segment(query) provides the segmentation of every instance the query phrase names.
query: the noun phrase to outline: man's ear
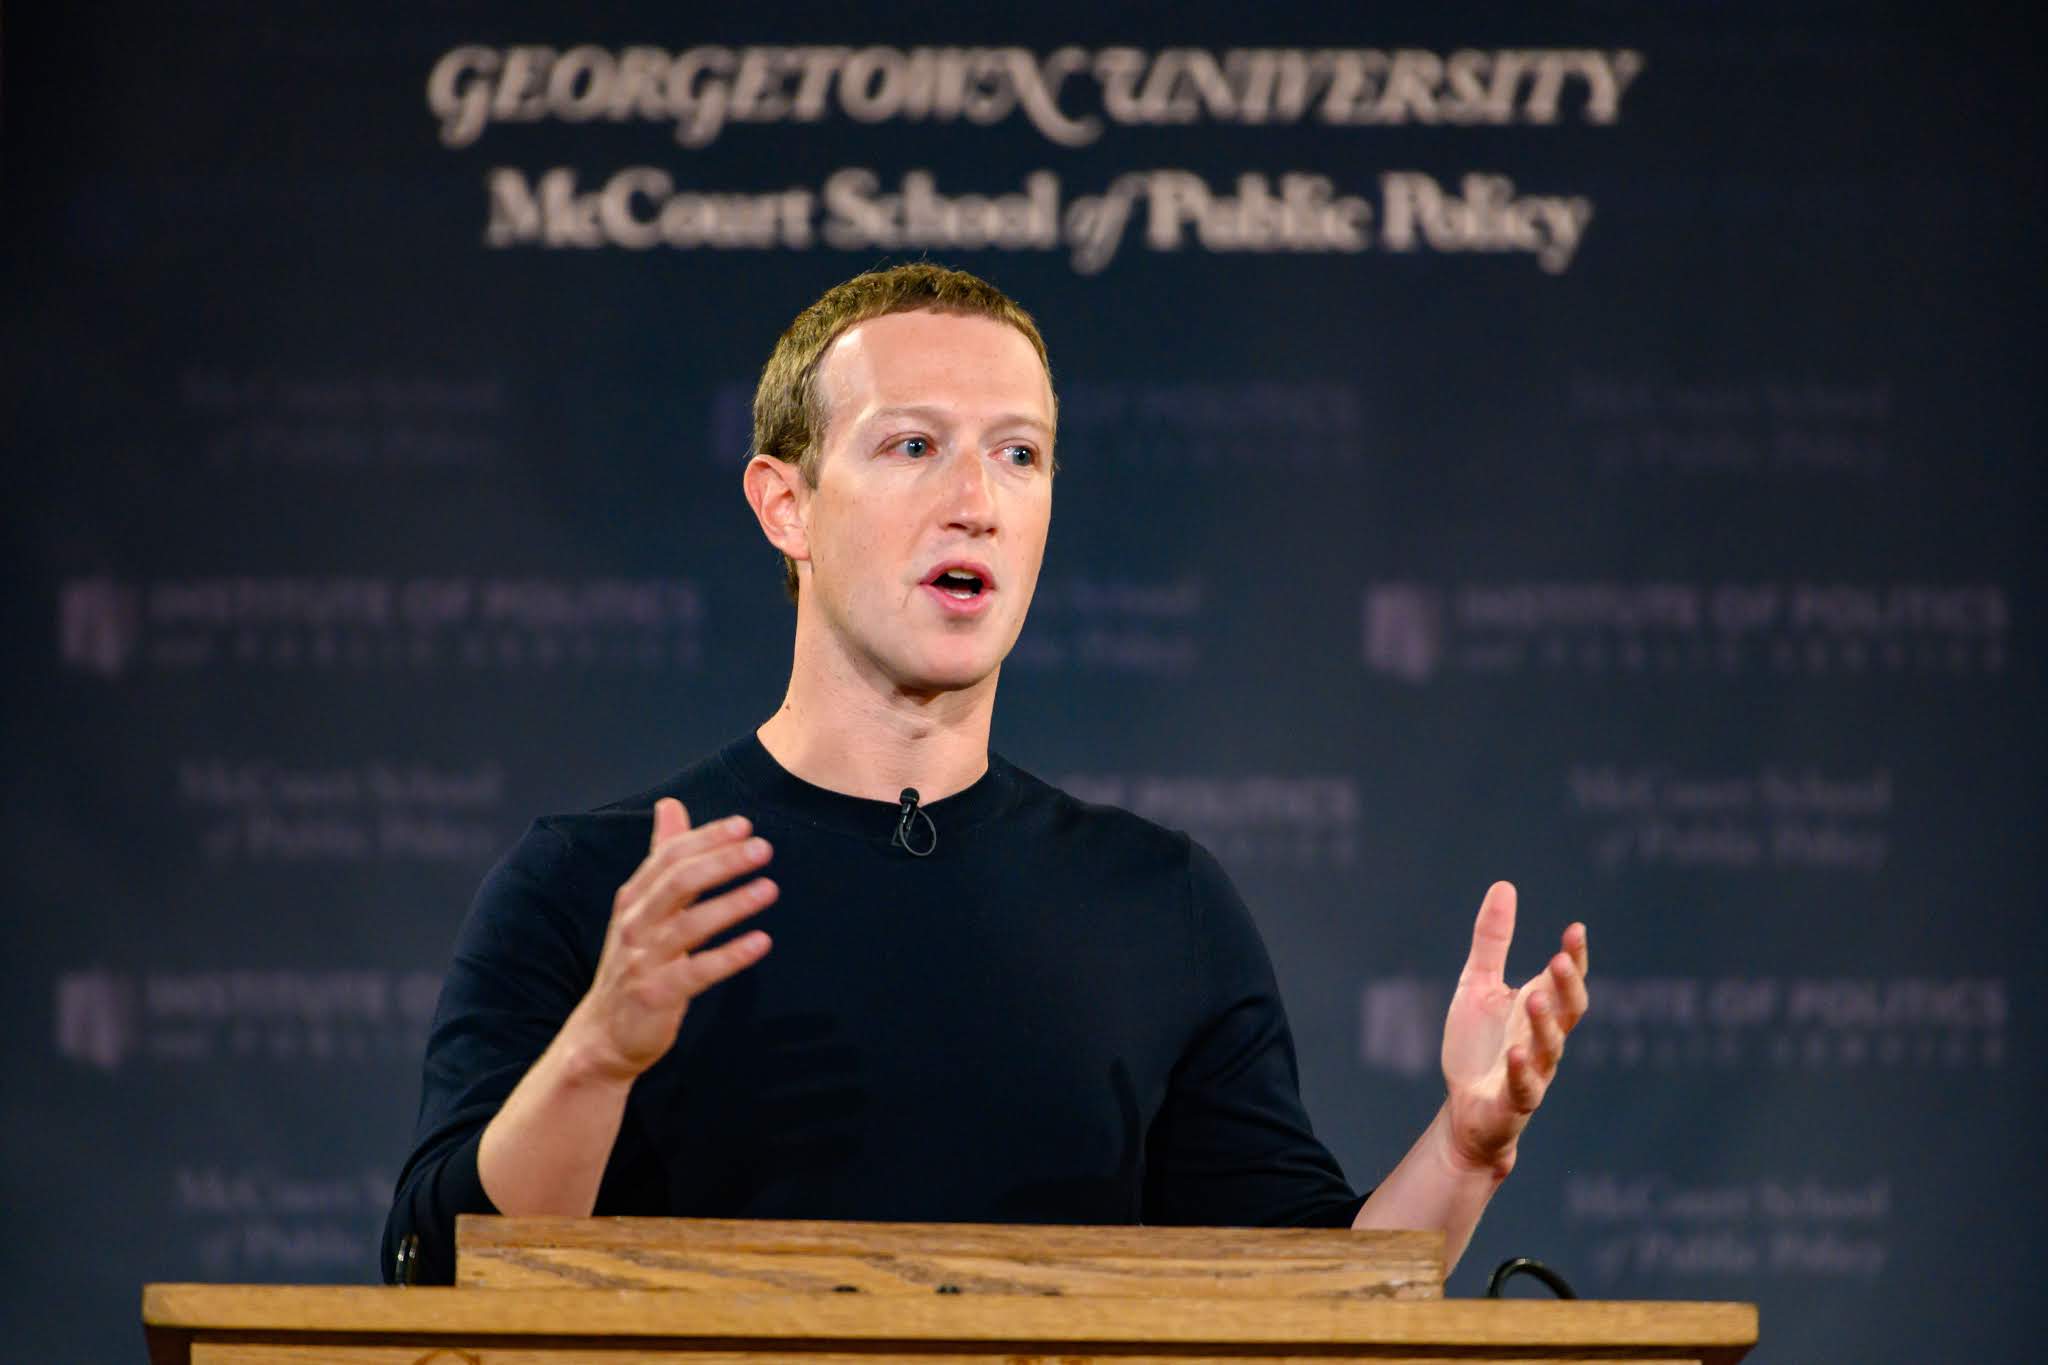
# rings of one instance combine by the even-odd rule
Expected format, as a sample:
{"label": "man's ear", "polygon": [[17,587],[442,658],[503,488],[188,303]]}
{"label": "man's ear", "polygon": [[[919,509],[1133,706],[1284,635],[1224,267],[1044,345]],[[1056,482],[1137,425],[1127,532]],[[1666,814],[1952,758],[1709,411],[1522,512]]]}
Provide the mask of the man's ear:
{"label": "man's ear", "polygon": [[749,461],[742,476],[744,493],[770,543],[792,560],[807,561],[809,557],[806,521],[810,490],[797,464],[758,454]]}

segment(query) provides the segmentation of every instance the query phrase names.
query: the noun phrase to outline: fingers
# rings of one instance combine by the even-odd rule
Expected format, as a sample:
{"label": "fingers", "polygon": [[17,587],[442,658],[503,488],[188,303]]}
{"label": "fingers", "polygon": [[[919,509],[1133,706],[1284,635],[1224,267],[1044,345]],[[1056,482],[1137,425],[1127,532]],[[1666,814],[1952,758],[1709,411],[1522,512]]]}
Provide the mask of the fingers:
{"label": "fingers", "polygon": [[777,895],[773,883],[758,878],[725,893],[698,909],[718,908],[705,915],[692,910],[699,895],[711,888],[737,879],[765,864],[773,853],[766,840],[752,836],[736,843],[717,844],[709,850],[673,863],[632,900],[624,902],[615,912],[611,932],[622,946],[658,962],[692,949],[732,922],[769,904]]}
{"label": "fingers", "polygon": [[1589,937],[1587,928],[1583,923],[1575,922],[1568,927],[1563,936],[1563,946],[1566,953],[1571,956],[1581,977],[1589,975]]}
{"label": "fingers", "polygon": [[690,827],[687,810],[681,802],[673,798],[663,798],[657,801],[653,809],[653,826],[649,852],[659,848],[664,841],[686,832]]}
{"label": "fingers", "polygon": [[1519,1045],[1509,1050],[1507,1065],[1507,1094],[1513,1109],[1525,1116],[1531,1114],[1541,1105],[1548,1083],[1547,1078],[1541,1074],[1529,1052]]}
{"label": "fingers", "polygon": [[772,904],[779,896],[779,887],[768,878],[760,877],[733,888],[716,897],[694,904],[662,921],[658,932],[649,934],[646,946],[650,955],[658,959],[691,951],[735,924]]}
{"label": "fingers", "polygon": [[[1554,956],[1543,975],[1532,980],[1522,993],[1522,1006],[1528,1025],[1528,1041],[1510,1046],[1506,1056],[1506,1092],[1515,1112],[1527,1116],[1540,1106],[1557,1071],[1564,1050],[1566,1037],[1588,1009],[1588,996],[1580,964],[1583,959],[1584,925],[1574,925],[1567,935],[1567,950]],[[1582,956],[1576,957],[1569,951],[1575,942]]]}
{"label": "fingers", "polygon": [[1509,1093],[1522,1113],[1531,1113],[1540,1103],[1556,1073],[1565,1046],[1565,1036],[1575,1019],[1568,1022],[1560,1015],[1559,1001],[1552,992],[1552,982],[1546,981],[1527,992],[1525,1006],[1529,1027],[1528,1043],[1511,1048],[1508,1061]]}
{"label": "fingers", "polygon": [[1539,1075],[1546,1080],[1554,1074],[1564,1048],[1565,1028],[1559,1018],[1557,1003],[1546,988],[1540,986],[1529,993],[1526,1006],[1530,1026],[1529,1055]]}
{"label": "fingers", "polygon": [[1556,1001],[1558,1020],[1564,1032],[1570,1032],[1589,1008],[1589,992],[1577,960],[1562,951],[1551,960],[1546,974],[1548,987]]}
{"label": "fingers", "polygon": [[1516,890],[1509,882],[1501,881],[1493,884],[1484,897],[1475,924],[1472,945],[1465,971],[1496,981],[1503,976],[1514,929],[1516,906]]}
{"label": "fingers", "polygon": [[735,815],[657,839],[649,855],[619,889],[614,902],[615,910],[641,898],[652,883],[680,861],[696,856],[710,849],[741,840],[751,833],[752,827],[746,817]]}
{"label": "fingers", "polygon": [[672,969],[680,979],[680,983],[691,997],[695,996],[760,960],[773,944],[766,932],[755,930],[739,936],[711,950],[689,954],[677,960]]}
{"label": "fingers", "polygon": [[706,890],[744,875],[767,863],[773,851],[765,839],[750,836],[737,842],[720,843],[695,855],[675,861],[644,889],[639,900],[648,908],[644,912],[658,918],[693,901]]}

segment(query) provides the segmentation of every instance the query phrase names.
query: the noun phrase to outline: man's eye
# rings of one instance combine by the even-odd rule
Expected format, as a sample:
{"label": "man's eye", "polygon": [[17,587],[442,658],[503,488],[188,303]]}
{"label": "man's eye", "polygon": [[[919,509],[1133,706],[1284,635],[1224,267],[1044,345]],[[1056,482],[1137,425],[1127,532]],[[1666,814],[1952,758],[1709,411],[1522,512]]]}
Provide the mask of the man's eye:
{"label": "man's eye", "polygon": [[918,437],[907,438],[899,444],[899,448],[912,457],[919,457],[929,452],[929,442],[924,438]]}
{"label": "man's eye", "polygon": [[1036,452],[1031,446],[1018,444],[1005,447],[1005,454],[1015,466],[1029,466],[1036,463]]}

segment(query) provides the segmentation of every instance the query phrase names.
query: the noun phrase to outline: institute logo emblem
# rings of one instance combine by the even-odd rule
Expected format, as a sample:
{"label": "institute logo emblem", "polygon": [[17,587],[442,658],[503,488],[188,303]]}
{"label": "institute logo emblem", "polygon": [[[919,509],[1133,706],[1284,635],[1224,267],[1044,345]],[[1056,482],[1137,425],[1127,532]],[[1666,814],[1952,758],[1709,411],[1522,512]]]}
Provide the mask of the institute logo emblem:
{"label": "institute logo emblem", "polygon": [[1441,589],[1415,584],[1391,583],[1371,585],[1366,591],[1363,614],[1365,663],[1374,670],[1419,685],[1435,675],[1442,659],[1445,633],[1445,605]]}
{"label": "institute logo emblem", "polygon": [[132,661],[141,635],[141,610],[138,590],[108,577],[71,580],[61,587],[59,597],[59,654],[66,667],[108,678],[120,677]]}
{"label": "institute logo emblem", "polygon": [[104,970],[95,969],[64,974],[57,982],[55,997],[55,1041],[59,1055],[113,1073],[134,1046],[138,1013],[135,985],[127,976]]}

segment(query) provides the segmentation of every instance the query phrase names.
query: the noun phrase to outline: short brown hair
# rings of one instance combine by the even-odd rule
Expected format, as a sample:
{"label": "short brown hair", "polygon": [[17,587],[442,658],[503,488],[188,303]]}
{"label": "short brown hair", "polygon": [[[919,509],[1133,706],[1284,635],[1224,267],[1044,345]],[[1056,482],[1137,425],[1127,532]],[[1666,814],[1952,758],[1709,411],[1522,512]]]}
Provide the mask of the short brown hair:
{"label": "short brown hair", "polygon": [[[878,317],[907,312],[930,312],[982,317],[1010,325],[1026,337],[1045,366],[1050,388],[1051,372],[1045,344],[1030,314],[990,283],[969,273],[929,263],[913,263],[864,273],[833,287],[798,315],[779,338],[762,371],[753,402],[753,455],[764,455],[797,465],[808,485],[817,486],[818,463],[828,418],[815,381],[824,353],[839,336],[852,327]],[[784,556],[785,588],[792,602],[798,595],[796,563]]]}

